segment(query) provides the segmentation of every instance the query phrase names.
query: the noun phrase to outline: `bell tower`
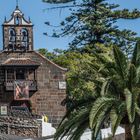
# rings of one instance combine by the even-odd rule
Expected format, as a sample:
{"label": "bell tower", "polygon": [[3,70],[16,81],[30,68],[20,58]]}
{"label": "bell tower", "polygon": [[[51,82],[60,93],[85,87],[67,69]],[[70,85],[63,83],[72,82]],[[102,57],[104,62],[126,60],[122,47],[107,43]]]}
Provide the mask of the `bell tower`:
{"label": "bell tower", "polygon": [[14,51],[12,52],[21,51],[32,51],[33,49],[33,25],[31,21],[24,18],[24,15],[19,8],[17,4],[16,8],[12,14],[10,20],[6,20],[6,17],[3,25],[3,50],[8,51]]}

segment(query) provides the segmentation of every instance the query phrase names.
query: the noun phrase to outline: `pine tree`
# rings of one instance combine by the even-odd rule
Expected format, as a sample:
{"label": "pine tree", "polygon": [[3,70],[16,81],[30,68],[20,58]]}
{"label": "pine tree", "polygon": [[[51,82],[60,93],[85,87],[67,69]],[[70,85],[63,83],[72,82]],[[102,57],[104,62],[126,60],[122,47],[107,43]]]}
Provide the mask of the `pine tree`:
{"label": "pine tree", "polygon": [[[61,22],[61,26],[62,26],[61,32],[55,32],[52,37],[61,37],[69,35],[75,36],[74,37],[73,41],[69,44],[70,48],[70,49],[85,52],[93,51],[94,48],[99,48],[94,44],[99,43],[103,43],[107,46],[113,43],[119,46],[128,53],[129,53],[132,48],[132,44],[134,44],[136,40],[136,33],[130,30],[124,29],[125,30],[120,30],[118,26],[115,25],[116,21],[120,19],[135,19],[140,17],[140,12],[136,9],[130,12],[128,9],[118,10],[119,6],[119,5],[115,4],[111,4],[105,0],[82,0],[82,3],[74,1],[72,6],[72,4],[68,6],[59,6],[56,8],[61,8],[68,7],[71,11],[71,15],[67,17],[66,18],[65,20]],[[74,0],[44,0],[45,2],[52,3],[61,3],[73,1]],[[47,25],[50,25],[50,23],[46,22]]]}

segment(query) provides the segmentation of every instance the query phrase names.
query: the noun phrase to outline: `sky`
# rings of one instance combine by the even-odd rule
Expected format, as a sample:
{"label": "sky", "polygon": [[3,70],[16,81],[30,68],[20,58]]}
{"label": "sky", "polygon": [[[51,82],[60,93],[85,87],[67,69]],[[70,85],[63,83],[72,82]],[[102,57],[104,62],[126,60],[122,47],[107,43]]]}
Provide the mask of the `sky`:
{"label": "sky", "polygon": [[[62,38],[53,38],[43,35],[44,32],[48,32],[51,33],[53,29],[54,28],[50,28],[43,23],[46,21],[50,21],[52,24],[57,26],[64,18],[70,14],[69,10],[68,9],[54,10],[47,10],[45,9],[50,8],[56,6],[56,5],[47,4],[42,2],[42,0],[19,0],[19,6],[20,10],[24,13],[26,19],[28,19],[30,17],[32,22],[34,25],[34,49],[36,50],[40,48],[45,48],[51,51],[56,48],[63,49],[67,49],[68,47],[68,43],[73,39],[70,36]],[[11,18],[10,17],[16,6],[16,0],[0,0],[0,24],[2,25],[6,16],[7,20]],[[139,37],[140,35],[140,19],[135,19],[137,20],[120,20],[117,24],[119,25],[120,29],[130,29],[138,33]],[[139,9],[140,11],[140,1],[138,0],[107,0],[111,3],[113,3],[120,4],[120,8],[128,8],[131,10],[135,8]],[[2,26],[0,29],[0,48],[1,50],[3,46],[2,37]]]}

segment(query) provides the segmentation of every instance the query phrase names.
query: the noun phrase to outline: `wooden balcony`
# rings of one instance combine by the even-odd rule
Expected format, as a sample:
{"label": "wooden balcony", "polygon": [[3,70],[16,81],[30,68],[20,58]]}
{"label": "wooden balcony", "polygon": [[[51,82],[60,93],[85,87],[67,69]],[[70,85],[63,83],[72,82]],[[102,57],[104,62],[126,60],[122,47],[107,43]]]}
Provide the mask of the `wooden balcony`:
{"label": "wooden balcony", "polygon": [[5,83],[5,87],[7,91],[13,91],[14,89],[14,84],[16,81],[20,82],[18,81],[22,82],[26,82],[27,83],[29,87],[29,91],[37,91],[37,81],[33,80],[7,80]]}

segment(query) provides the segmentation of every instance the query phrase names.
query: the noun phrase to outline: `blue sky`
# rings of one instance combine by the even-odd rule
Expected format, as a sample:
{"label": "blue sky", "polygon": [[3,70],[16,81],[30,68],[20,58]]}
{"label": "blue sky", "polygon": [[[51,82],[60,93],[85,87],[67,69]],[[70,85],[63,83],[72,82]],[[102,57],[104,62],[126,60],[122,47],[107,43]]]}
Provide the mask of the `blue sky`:
{"label": "blue sky", "polygon": [[[42,2],[42,0],[19,0],[19,6],[21,10],[25,15],[25,16],[28,20],[29,15],[34,25],[34,47],[35,49],[42,48],[46,48],[50,51],[55,48],[59,48],[63,49],[67,48],[68,44],[68,42],[73,38],[69,37],[59,38],[58,39],[54,38],[51,38],[43,35],[43,32],[47,31],[51,32],[52,29],[48,28],[44,23],[44,22],[49,20],[51,22],[55,25],[59,25],[59,22],[65,18],[63,17],[65,17],[71,13],[69,11],[65,9],[59,10],[50,10],[44,11],[44,9],[55,6],[53,5],[47,4]],[[1,0],[0,3],[0,24],[2,25],[5,15],[8,20],[10,18],[11,14],[15,8],[16,6],[16,0]],[[118,23],[121,29],[131,29],[134,31],[136,31],[140,36],[140,19],[136,19],[135,21],[125,20],[120,20]],[[136,0],[108,0],[112,3],[114,2],[121,5],[119,6],[122,8],[127,8],[131,9],[138,8],[140,11],[140,1]],[[2,49],[2,28],[0,28],[0,49]]]}

